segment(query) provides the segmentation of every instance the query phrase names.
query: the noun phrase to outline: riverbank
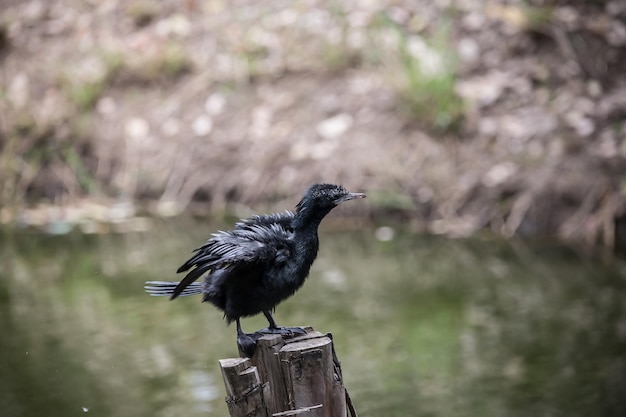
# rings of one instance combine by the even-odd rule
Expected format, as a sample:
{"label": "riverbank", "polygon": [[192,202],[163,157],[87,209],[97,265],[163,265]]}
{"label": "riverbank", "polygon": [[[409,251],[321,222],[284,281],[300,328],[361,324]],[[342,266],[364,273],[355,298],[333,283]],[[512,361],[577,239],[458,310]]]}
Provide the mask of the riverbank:
{"label": "riverbank", "polygon": [[48,208],[59,213],[76,212],[77,206],[105,207],[106,216],[143,211],[171,216],[199,203],[207,214],[290,207],[308,184],[319,181],[339,182],[351,189],[368,191],[369,215],[401,215],[426,232],[464,237],[487,227],[501,235],[548,235],[589,245],[616,246],[624,216],[626,69],[626,8],[618,1],[578,2],[473,2],[353,3],[313,2],[258,4],[251,2],[168,3],[60,0],[13,2],[1,13],[0,52],[3,62],[0,105],[2,157],[0,161],[2,222],[17,222]]}

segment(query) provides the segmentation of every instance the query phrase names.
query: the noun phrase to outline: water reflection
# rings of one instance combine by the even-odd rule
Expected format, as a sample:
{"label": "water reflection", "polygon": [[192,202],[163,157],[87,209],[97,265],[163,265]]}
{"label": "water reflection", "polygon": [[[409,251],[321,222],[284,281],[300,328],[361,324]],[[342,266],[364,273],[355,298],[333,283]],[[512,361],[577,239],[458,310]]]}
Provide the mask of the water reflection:
{"label": "water reflection", "polygon": [[[320,331],[333,331],[346,382],[360,414],[366,416],[537,416],[625,416],[626,370],[626,273],[621,262],[608,267],[578,258],[568,251],[551,247],[515,248],[481,240],[453,241],[394,233],[392,241],[378,242],[372,229],[352,233],[323,231],[320,257],[303,289],[277,309],[277,320],[286,325],[312,325]],[[216,227],[179,220],[158,225],[153,231],[127,235],[53,237],[8,230],[1,234],[0,305],[0,408],[3,416],[72,415],[185,416],[227,415],[217,360],[235,355],[235,329],[226,327],[218,311],[189,297],[172,303],[146,296],[141,288],[146,279],[172,279],[175,268]],[[244,331],[265,326],[263,318],[244,320]]]}

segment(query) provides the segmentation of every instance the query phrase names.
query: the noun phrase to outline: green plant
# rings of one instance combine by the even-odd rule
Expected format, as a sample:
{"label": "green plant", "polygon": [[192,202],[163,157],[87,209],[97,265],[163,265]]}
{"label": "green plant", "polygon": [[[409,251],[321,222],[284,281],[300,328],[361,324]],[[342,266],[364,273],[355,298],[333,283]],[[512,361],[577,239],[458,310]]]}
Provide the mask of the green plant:
{"label": "green plant", "polygon": [[386,56],[384,51],[372,56],[377,56],[385,62],[390,62],[397,67],[392,69],[397,76],[394,80],[402,101],[402,106],[413,116],[435,130],[440,131],[457,130],[460,126],[465,106],[462,100],[455,92],[458,62],[455,53],[449,44],[450,28],[448,24],[441,25],[434,34],[427,36],[419,36],[408,33],[408,30],[384,16],[379,21],[379,27],[391,29],[395,35],[397,46],[393,57]]}
{"label": "green plant", "polygon": [[156,52],[145,56],[140,57],[136,60],[131,59],[123,63],[120,70],[121,75],[121,79],[141,84],[146,84],[162,82],[175,79],[191,70],[192,62],[185,52],[181,45],[170,42],[166,44]]}
{"label": "green plant", "polygon": [[360,61],[360,58],[356,52],[349,47],[347,39],[349,31],[348,14],[342,2],[331,2],[329,9],[330,15],[334,22],[333,24],[340,28],[340,35],[338,40],[334,41],[326,38],[323,42],[322,58],[327,69],[331,72],[340,72]]}
{"label": "green plant", "polygon": [[70,83],[67,88],[67,92],[72,102],[82,111],[86,111],[90,110],[101,96],[104,89],[105,83],[103,79],[95,82],[89,82],[74,85]]}
{"label": "green plant", "polygon": [[77,106],[79,110],[85,112],[91,110],[109,83],[124,64],[123,58],[121,54],[115,52],[103,51],[97,57],[103,65],[101,73],[97,76],[88,80],[80,80],[80,77],[75,77],[71,74],[62,74],[60,83],[71,101]]}
{"label": "green plant", "polygon": [[97,181],[94,176],[85,165],[83,160],[76,148],[71,142],[66,143],[62,152],[61,158],[70,168],[77,182],[84,191],[88,193],[91,193],[95,191],[97,187]]}
{"label": "green plant", "polygon": [[136,27],[141,28],[147,26],[153,22],[158,14],[158,4],[149,1],[142,0],[133,2],[127,6],[127,14],[132,20]]}
{"label": "green plant", "polygon": [[421,63],[420,58],[410,51],[408,47],[409,38],[404,34],[399,37],[399,47],[405,80],[405,85],[401,94],[408,104],[412,113],[421,118],[426,118],[436,129],[441,130],[455,129],[459,123],[462,117],[464,106],[462,101],[455,92],[456,80],[456,57],[448,45],[449,29],[445,27],[431,39],[425,43],[438,54],[441,62],[436,72],[428,72]]}
{"label": "green plant", "polygon": [[191,63],[184,51],[181,47],[173,45],[167,45],[160,60],[157,60],[156,65],[162,74],[168,78],[175,78],[181,75],[190,69]]}

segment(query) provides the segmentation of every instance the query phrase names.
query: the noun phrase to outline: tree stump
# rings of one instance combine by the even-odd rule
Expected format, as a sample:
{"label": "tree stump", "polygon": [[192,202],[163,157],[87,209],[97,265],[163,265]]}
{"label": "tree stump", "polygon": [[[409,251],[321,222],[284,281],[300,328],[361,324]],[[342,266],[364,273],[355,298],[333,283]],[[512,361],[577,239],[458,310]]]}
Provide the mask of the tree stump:
{"label": "tree stump", "polygon": [[231,417],[254,417],[289,416],[298,415],[316,417],[356,417],[357,415],[343,382],[340,365],[335,353],[331,335],[319,333],[308,326],[306,335],[284,340],[281,335],[267,335],[260,338],[252,358],[239,358],[223,359],[219,361],[226,390],[226,401]]}

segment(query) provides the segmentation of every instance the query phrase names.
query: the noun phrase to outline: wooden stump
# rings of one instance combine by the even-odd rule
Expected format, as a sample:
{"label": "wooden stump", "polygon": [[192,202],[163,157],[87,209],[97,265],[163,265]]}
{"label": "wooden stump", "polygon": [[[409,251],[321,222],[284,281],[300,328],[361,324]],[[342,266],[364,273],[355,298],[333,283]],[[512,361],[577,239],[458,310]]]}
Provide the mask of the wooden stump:
{"label": "wooden stump", "polygon": [[343,383],[340,365],[335,353],[331,335],[326,335],[309,328],[304,328],[308,334],[290,339],[284,339],[279,335],[266,335],[259,339],[255,353],[251,359],[243,358],[223,359],[219,361],[227,394],[226,399],[231,417],[258,416],[270,417],[298,415],[316,417],[336,417],[357,416]]}
{"label": "wooden stump", "polygon": [[220,359],[219,361],[227,393],[226,402],[231,416],[268,417],[267,411],[264,402],[265,395],[262,391],[266,388],[261,382],[255,366],[252,366],[249,359],[245,358]]}

